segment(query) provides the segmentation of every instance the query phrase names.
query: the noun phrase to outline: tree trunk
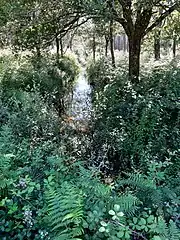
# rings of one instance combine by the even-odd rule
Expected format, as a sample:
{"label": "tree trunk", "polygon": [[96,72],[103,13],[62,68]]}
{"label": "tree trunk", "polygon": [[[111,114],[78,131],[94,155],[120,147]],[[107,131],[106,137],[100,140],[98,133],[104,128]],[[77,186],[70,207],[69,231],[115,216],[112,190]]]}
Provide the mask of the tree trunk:
{"label": "tree trunk", "polygon": [[69,47],[72,52],[73,44],[73,36],[72,36],[69,43]]}
{"label": "tree trunk", "polygon": [[110,49],[111,53],[112,65],[114,68],[116,66],[115,63],[114,46],[113,31],[113,22],[111,19],[110,24],[110,37],[109,35],[110,41]]}
{"label": "tree trunk", "polygon": [[96,57],[96,42],[95,35],[93,35],[93,47],[92,45],[93,51],[93,60],[95,63]]}
{"label": "tree trunk", "polygon": [[160,53],[161,44],[160,39],[161,32],[159,29],[157,33],[155,33],[154,40],[154,54],[155,60],[160,60],[160,56],[161,58]]}
{"label": "tree trunk", "polygon": [[136,36],[134,37],[128,37],[129,43],[129,75],[131,82],[135,84],[139,83],[139,79],[140,65],[140,60],[141,42],[141,38]]}
{"label": "tree trunk", "polygon": [[176,55],[176,36],[174,36],[173,41],[173,56],[175,59]]}
{"label": "tree trunk", "polygon": [[108,55],[108,49],[109,39],[106,35],[105,38],[105,57],[109,56]]}
{"label": "tree trunk", "polygon": [[123,34],[123,51],[125,54],[126,50],[126,36],[127,35]]}
{"label": "tree trunk", "polygon": [[36,52],[38,60],[39,59],[41,58],[41,53],[39,45],[36,46]]}
{"label": "tree trunk", "polygon": [[62,37],[60,37],[60,42],[59,40],[60,45],[61,55],[62,58],[64,55],[63,46]]}
{"label": "tree trunk", "polygon": [[60,49],[59,39],[60,38],[56,37],[56,57],[57,63],[59,63],[60,53],[59,55]]}
{"label": "tree trunk", "polygon": [[36,65],[34,65],[38,70],[41,66],[41,53],[40,46],[38,45],[36,45],[36,61],[33,63]]}

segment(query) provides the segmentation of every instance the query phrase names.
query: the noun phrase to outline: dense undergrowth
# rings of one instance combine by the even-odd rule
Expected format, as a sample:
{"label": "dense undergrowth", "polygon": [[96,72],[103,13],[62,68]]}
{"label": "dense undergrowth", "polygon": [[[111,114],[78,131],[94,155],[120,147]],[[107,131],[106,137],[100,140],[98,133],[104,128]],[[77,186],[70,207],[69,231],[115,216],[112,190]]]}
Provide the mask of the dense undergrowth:
{"label": "dense undergrowth", "polygon": [[[72,152],[73,144],[67,140],[69,134],[66,129],[62,132],[63,124],[55,102],[49,100],[56,97],[53,83],[53,91],[49,86],[49,80],[53,80],[52,75],[49,75],[50,64],[36,67],[27,62],[21,67],[10,67],[11,71],[5,69],[5,65],[1,67],[0,120],[0,239],[29,239],[92,240],[104,239],[115,240],[121,239],[138,240],[180,240],[179,200],[180,195],[179,158],[179,123],[180,73],[178,69],[172,69],[168,71],[161,71],[142,78],[140,85],[135,88],[130,85],[121,70],[109,68],[107,62],[105,68],[102,60],[96,67],[90,66],[88,71],[89,79],[93,84],[93,97],[94,117],[92,121],[92,130],[89,137],[92,145],[87,150],[88,161],[84,161],[81,154],[77,158],[77,154]],[[62,78],[64,70],[61,66],[54,66],[59,75],[55,80],[61,96]],[[74,71],[70,71],[67,79],[75,79]],[[107,178],[102,179],[102,175],[111,174],[109,182]],[[106,80],[102,68],[107,70]],[[67,92],[72,90],[68,87]],[[93,74],[89,74],[90,69]]]}
{"label": "dense undergrowth", "polygon": [[79,72],[79,69],[74,59],[67,57],[61,58],[58,62],[51,56],[46,56],[40,59],[36,57],[30,56],[32,57],[24,57],[17,59],[7,57],[2,59],[1,85],[6,98],[8,98],[16,93],[19,94],[19,90],[29,92],[36,91],[45,99],[51,104],[53,104],[57,111],[60,117],[65,111],[64,109],[68,107],[69,99],[69,95],[72,91],[77,77]]}

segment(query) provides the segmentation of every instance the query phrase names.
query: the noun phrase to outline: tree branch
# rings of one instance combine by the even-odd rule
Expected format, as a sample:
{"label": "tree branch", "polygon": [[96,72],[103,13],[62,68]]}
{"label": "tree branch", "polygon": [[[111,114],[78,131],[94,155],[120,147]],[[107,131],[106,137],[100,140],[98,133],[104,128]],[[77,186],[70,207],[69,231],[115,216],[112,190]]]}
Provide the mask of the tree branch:
{"label": "tree branch", "polygon": [[168,16],[174,11],[177,10],[179,5],[177,4],[175,4],[167,10],[163,13],[162,13],[160,17],[155,20],[155,22],[150,25],[146,30],[144,36],[147,34],[156,27]]}
{"label": "tree branch", "polygon": [[46,45],[46,47],[54,41],[57,36],[60,36],[62,38],[70,31],[73,29],[80,27],[82,25],[91,19],[92,18],[87,18],[82,21],[78,23],[79,18],[78,20],[77,18],[75,22],[75,18],[73,22],[72,20],[70,24],[69,22],[69,24],[65,29],[64,27],[54,34],[51,39],[45,42],[44,45],[45,47]]}
{"label": "tree branch", "polygon": [[128,36],[131,35],[131,34],[134,30],[134,26],[132,16],[132,0],[118,0],[118,1],[122,8],[123,12],[123,16],[127,23],[126,24],[126,28],[124,28],[126,32],[126,33]]}
{"label": "tree branch", "polygon": [[118,11],[117,13],[115,6],[114,8],[114,4],[112,4],[112,1],[107,1],[107,3],[109,7],[112,12],[113,20],[121,24],[125,30],[126,32],[127,30],[127,22],[125,18],[121,17],[119,17]]}
{"label": "tree branch", "polygon": [[136,21],[135,24],[135,32],[138,32],[140,35],[142,37],[145,30],[145,28],[146,30],[148,26],[152,15],[152,8],[148,9],[146,9],[141,12],[138,14],[137,15]]}

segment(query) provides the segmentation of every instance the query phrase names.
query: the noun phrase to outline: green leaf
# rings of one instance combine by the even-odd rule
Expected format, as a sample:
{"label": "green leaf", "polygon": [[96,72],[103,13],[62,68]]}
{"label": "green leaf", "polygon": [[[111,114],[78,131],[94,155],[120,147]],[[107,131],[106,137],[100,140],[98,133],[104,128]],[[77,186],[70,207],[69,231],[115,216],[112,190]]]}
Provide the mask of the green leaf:
{"label": "green leaf", "polygon": [[115,216],[115,213],[112,209],[111,211],[110,209],[109,214],[113,216],[114,214]]}
{"label": "green leaf", "polygon": [[114,209],[117,213],[120,209],[120,205],[116,204],[114,205]]}
{"label": "green leaf", "polygon": [[40,184],[39,183],[37,184],[36,185],[37,190],[40,190]]}
{"label": "green leaf", "polygon": [[74,214],[72,213],[70,213],[66,215],[62,220],[63,221],[68,220],[66,219],[70,219],[74,217]]}
{"label": "green leaf", "polygon": [[51,174],[48,178],[48,182],[51,182],[53,180],[53,176]]}
{"label": "green leaf", "polygon": [[117,216],[122,217],[124,216],[124,213],[123,212],[119,212],[118,211]]}
{"label": "green leaf", "polygon": [[163,239],[159,236],[154,236],[152,240],[161,240]]}
{"label": "green leaf", "polygon": [[138,218],[134,217],[133,217],[133,223],[136,224],[137,224]]}
{"label": "green leaf", "polygon": [[33,192],[34,188],[34,186],[28,188],[28,192],[29,194]]}
{"label": "green leaf", "polygon": [[125,239],[130,239],[130,235],[129,232],[125,232]]}
{"label": "green leaf", "polygon": [[124,235],[124,231],[120,231],[117,233],[117,237],[122,238]]}
{"label": "green leaf", "polygon": [[144,218],[140,218],[140,221],[137,223],[140,225],[146,225],[146,220]]}
{"label": "green leaf", "polygon": [[107,226],[107,223],[103,221],[101,221],[100,224],[105,227]]}
{"label": "green leaf", "polygon": [[138,225],[136,225],[136,229],[138,230],[142,230],[142,227]]}
{"label": "green leaf", "polygon": [[115,214],[112,218],[112,220],[114,220],[119,219]]}
{"label": "green leaf", "polygon": [[154,219],[154,217],[155,216],[151,215],[147,218],[147,223],[153,223]]}
{"label": "green leaf", "polygon": [[101,233],[106,231],[105,227],[100,227],[99,232],[101,232]]}
{"label": "green leaf", "polygon": [[147,226],[151,229],[155,229],[157,225],[158,224],[153,223],[153,224]]}

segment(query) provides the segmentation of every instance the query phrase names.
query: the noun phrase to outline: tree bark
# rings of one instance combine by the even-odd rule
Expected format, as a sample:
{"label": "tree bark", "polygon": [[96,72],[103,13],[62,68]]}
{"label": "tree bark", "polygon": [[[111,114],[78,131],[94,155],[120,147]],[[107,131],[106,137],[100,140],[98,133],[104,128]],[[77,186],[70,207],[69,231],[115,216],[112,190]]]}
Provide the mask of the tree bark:
{"label": "tree bark", "polygon": [[108,51],[109,39],[106,35],[105,38],[105,57],[109,56],[108,55]]}
{"label": "tree bark", "polygon": [[113,22],[111,19],[110,24],[110,37],[109,35],[110,41],[110,49],[111,53],[112,65],[114,67],[116,67],[115,60],[114,50],[114,46],[113,31]]}
{"label": "tree bark", "polygon": [[41,57],[41,53],[39,45],[37,45],[36,48],[36,53],[38,58],[40,59]]}
{"label": "tree bark", "polygon": [[72,35],[69,43],[69,47],[72,52],[73,42],[73,37]]}
{"label": "tree bark", "polygon": [[36,45],[36,58],[37,56],[36,62],[33,63],[36,65],[34,65],[38,70],[41,66],[41,53],[40,46],[38,45]]}
{"label": "tree bark", "polygon": [[141,38],[137,36],[131,37],[130,36],[128,37],[129,43],[129,75],[131,82],[135,84],[139,83],[139,79],[140,65],[140,60],[141,42]]}
{"label": "tree bark", "polygon": [[159,29],[157,33],[155,33],[154,38],[154,54],[155,60],[160,60],[161,57],[160,52],[161,46],[161,42],[160,38],[161,32]]}
{"label": "tree bark", "polygon": [[60,45],[61,57],[65,56],[64,55],[63,46],[62,37],[60,37],[59,41]]}
{"label": "tree bark", "polygon": [[176,55],[176,36],[174,36],[173,41],[173,56],[175,59]]}
{"label": "tree bark", "polygon": [[96,57],[96,42],[95,35],[93,35],[93,45],[92,43],[93,47],[92,45],[93,51],[93,60],[95,63]]}
{"label": "tree bark", "polygon": [[60,38],[56,37],[56,57],[57,63],[59,63],[60,53],[59,54],[60,50],[60,46],[59,39]]}
{"label": "tree bark", "polygon": [[[178,3],[177,2],[175,3],[166,10],[161,13],[159,17],[155,18],[152,24],[150,24],[150,21],[153,15],[154,15],[153,10],[153,5],[149,6],[149,8],[142,8],[140,3],[140,8],[137,9],[136,14],[136,19],[134,19],[134,11],[132,7],[132,2],[134,2],[130,0],[124,1],[126,0],[118,0],[117,2],[122,8],[122,13],[119,17],[119,13],[116,9],[114,5],[114,1],[107,1],[112,11],[114,20],[120,23],[124,29],[128,37],[129,43],[129,72],[130,80],[134,83],[138,83],[139,81],[139,71],[140,57],[141,41],[145,35],[146,36],[153,29],[161,24],[163,20],[179,7]],[[134,38],[135,34],[137,37],[139,33],[139,38]]]}
{"label": "tree bark", "polygon": [[127,35],[123,34],[123,48],[124,54],[126,51],[126,36]]}

